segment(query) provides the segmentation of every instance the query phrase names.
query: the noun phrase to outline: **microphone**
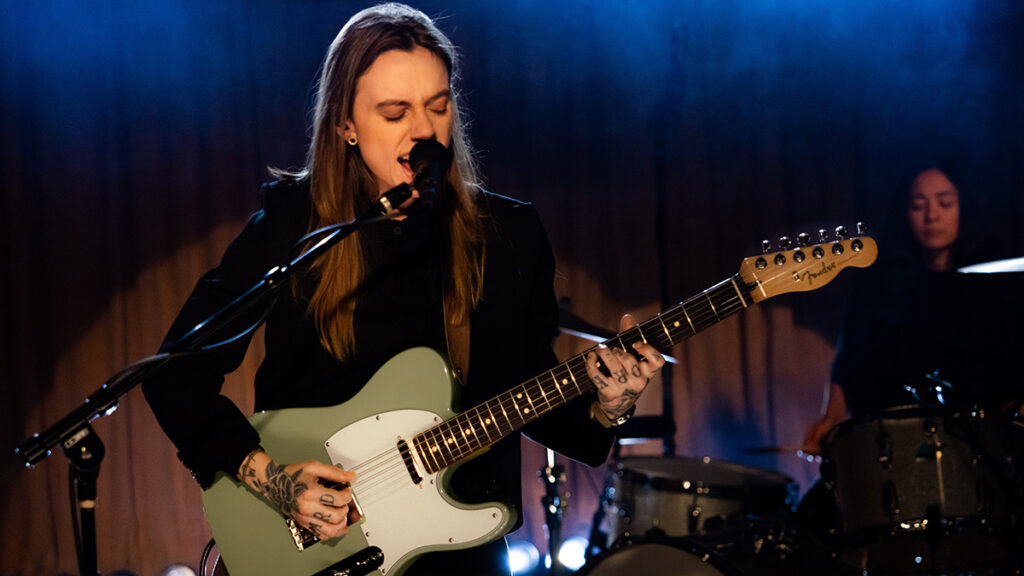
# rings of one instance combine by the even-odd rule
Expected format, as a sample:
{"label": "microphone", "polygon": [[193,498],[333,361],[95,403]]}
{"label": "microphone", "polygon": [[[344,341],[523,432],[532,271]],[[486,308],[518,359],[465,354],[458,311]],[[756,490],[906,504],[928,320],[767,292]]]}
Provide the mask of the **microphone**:
{"label": "microphone", "polygon": [[414,179],[412,185],[404,183],[394,187],[380,196],[375,207],[379,213],[387,214],[395,210],[410,198],[414,189],[419,193],[419,200],[426,209],[432,206],[437,194],[444,186],[451,157],[450,151],[436,140],[423,140],[416,143],[410,152],[409,163],[414,175]]}
{"label": "microphone", "polygon": [[420,200],[429,206],[433,204],[437,196],[443,189],[447,181],[447,174],[451,158],[450,150],[436,140],[423,140],[416,143],[410,153],[410,165],[415,175],[414,177],[413,188],[420,194]]}

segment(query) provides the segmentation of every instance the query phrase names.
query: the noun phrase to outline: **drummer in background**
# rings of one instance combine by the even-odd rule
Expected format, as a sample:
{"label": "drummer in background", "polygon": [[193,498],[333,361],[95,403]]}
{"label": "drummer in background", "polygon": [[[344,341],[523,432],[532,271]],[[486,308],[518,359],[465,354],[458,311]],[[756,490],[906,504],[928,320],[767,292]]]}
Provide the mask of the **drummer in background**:
{"label": "drummer in background", "polygon": [[901,207],[892,212],[907,220],[889,228],[893,235],[880,241],[879,261],[858,276],[838,342],[823,414],[806,429],[802,449],[809,454],[821,454],[821,441],[828,431],[848,417],[866,416],[891,407],[920,403],[904,386],[923,388],[926,374],[935,374],[952,384],[958,402],[983,403],[1008,400],[1015,392],[977,382],[986,368],[972,356],[968,334],[978,334],[977,318],[968,317],[962,295],[964,283],[957,278],[956,269],[967,264],[999,258],[1001,250],[961,228],[961,180],[948,168],[932,167],[916,172],[909,184],[909,195],[899,194]]}

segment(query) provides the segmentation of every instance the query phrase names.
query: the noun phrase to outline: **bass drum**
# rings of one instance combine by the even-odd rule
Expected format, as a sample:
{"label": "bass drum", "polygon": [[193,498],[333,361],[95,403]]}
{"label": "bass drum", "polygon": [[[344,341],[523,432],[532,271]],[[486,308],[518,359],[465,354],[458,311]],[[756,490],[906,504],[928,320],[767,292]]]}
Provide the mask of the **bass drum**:
{"label": "bass drum", "polygon": [[635,456],[622,458],[615,464],[605,491],[610,544],[619,537],[640,536],[652,531],[672,536],[694,535],[720,530],[733,521],[748,516],[768,518],[785,518],[796,501],[797,487],[791,478],[776,472],[703,458]]}

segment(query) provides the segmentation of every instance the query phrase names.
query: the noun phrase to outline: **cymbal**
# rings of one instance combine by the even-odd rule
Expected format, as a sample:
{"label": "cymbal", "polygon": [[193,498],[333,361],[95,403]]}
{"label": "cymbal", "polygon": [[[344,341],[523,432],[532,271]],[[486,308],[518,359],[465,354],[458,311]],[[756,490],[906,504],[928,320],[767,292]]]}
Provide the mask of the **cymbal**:
{"label": "cymbal", "polygon": [[[560,306],[559,309],[559,328],[560,332],[586,340],[598,343],[602,343],[616,337],[616,333],[593,325],[589,323]],[[669,355],[663,353],[663,356],[668,363],[675,364],[679,363],[676,359]]]}
{"label": "cymbal", "polygon": [[753,455],[762,454],[790,454],[795,455],[809,462],[821,462],[821,457],[804,452],[801,446],[793,445],[789,446],[764,446],[747,448],[743,450],[744,453]]}
{"label": "cymbal", "polygon": [[995,273],[1018,272],[1024,272],[1024,257],[992,261],[977,264],[957,269],[958,273]]}

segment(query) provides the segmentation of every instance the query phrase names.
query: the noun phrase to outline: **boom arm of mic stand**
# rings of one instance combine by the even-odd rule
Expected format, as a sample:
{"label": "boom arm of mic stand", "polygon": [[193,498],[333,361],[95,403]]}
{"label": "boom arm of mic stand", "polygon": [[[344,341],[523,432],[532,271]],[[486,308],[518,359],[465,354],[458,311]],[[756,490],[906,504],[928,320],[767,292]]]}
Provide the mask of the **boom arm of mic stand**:
{"label": "boom arm of mic stand", "polygon": [[53,448],[80,433],[93,420],[116,410],[119,398],[180,353],[195,350],[214,333],[267,296],[274,293],[287,282],[293,271],[311,261],[362,226],[388,218],[371,209],[350,222],[326,227],[310,234],[300,240],[299,245],[322,234],[327,234],[286,264],[273,267],[253,286],[226,306],[198,324],[168,348],[168,353],[157,355],[124,370],[87,398],[84,403],[45,431],[34,435],[18,445],[13,455],[0,465],[0,483],[24,467],[31,467],[49,456]]}

